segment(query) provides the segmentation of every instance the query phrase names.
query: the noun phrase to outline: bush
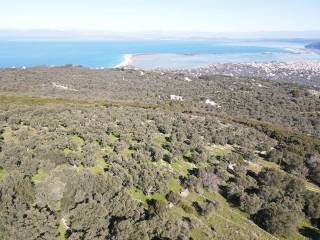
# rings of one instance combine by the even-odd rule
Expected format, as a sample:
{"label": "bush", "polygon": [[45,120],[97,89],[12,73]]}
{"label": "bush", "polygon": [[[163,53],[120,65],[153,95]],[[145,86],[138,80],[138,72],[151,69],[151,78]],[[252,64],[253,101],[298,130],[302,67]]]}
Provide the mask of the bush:
{"label": "bush", "polygon": [[164,202],[153,199],[152,199],[148,201],[149,207],[150,205],[150,212],[159,216],[160,217],[164,217],[166,215],[167,211],[167,207],[165,203]]}
{"label": "bush", "polygon": [[312,219],[320,219],[320,193],[317,193],[308,191],[305,195],[305,206],[304,211],[307,217],[311,218]]}
{"label": "bush", "polygon": [[172,156],[168,154],[164,154],[163,159],[164,161],[170,164],[171,162],[172,164]]}
{"label": "bush", "polygon": [[208,189],[209,191],[213,191],[217,190],[218,186],[218,185],[220,181],[219,177],[215,174],[215,168],[211,167],[211,168],[204,169],[199,171],[199,176],[202,181],[204,187]]}
{"label": "bush", "polygon": [[180,203],[181,199],[182,199],[180,195],[174,192],[170,191],[166,196],[166,199],[170,202],[174,204],[176,204]]}
{"label": "bush", "polygon": [[257,211],[261,208],[262,204],[262,202],[260,198],[255,194],[250,195],[246,194],[245,194],[240,197],[240,208],[241,210],[246,212],[250,214],[251,215],[257,213]]}
{"label": "bush", "polygon": [[311,154],[307,156],[306,163],[308,167],[309,171],[308,175],[311,180],[320,185],[320,155],[318,154]]}
{"label": "bush", "polygon": [[181,207],[186,213],[190,214],[194,214],[195,213],[194,208],[186,204],[182,203],[181,206]]}
{"label": "bush", "polygon": [[266,159],[271,162],[273,162],[279,164],[281,161],[283,157],[283,156],[282,152],[275,149],[273,149],[267,153]]}
{"label": "bush", "polygon": [[199,215],[203,216],[207,216],[211,214],[218,206],[217,203],[207,199],[202,203],[200,204],[197,202],[193,202],[193,205],[196,210],[197,211]]}
{"label": "bush", "polygon": [[255,223],[270,233],[282,236],[285,236],[290,233],[294,231],[296,227],[299,220],[299,218],[296,212],[275,203],[273,203],[258,211],[254,218]]}

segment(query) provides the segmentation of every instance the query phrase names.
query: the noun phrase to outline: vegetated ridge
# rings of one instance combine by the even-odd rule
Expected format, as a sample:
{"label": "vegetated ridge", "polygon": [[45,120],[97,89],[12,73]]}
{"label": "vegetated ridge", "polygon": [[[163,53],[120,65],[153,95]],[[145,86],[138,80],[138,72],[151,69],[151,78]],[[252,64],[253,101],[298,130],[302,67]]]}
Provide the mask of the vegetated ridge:
{"label": "vegetated ridge", "polygon": [[210,75],[195,76],[169,72],[151,72],[128,70],[94,70],[78,67],[60,67],[56,68],[0,69],[0,239],[313,239],[319,238],[320,201],[320,125],[319,118],[320,94],[317,88],[287,83],[278,83],[258,78],[240,78]]}

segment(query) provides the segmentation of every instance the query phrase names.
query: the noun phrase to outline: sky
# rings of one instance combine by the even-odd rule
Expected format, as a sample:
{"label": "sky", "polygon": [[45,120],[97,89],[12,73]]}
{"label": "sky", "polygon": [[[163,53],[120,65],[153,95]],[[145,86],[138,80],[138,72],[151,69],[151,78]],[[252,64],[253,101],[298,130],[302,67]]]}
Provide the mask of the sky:
{"label": "sky", "polygon": [[18,29],[22,30],[39,29],[76,30],[123,32],[138,32],[157,31],[168,32],[173,31],[196,32],[250,32],[273,31],[305,31],[320,30],[320,0],[314,0],[88,0],[2,0],[0,11],[0,29]]}

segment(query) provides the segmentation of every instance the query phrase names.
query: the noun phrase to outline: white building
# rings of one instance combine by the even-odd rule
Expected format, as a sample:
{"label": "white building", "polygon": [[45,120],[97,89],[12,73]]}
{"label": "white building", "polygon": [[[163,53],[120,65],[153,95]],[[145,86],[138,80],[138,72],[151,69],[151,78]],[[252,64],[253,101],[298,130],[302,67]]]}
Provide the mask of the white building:
{"label": "white building", "polygon": [[209,99],[208,98],[205,102],[205,104],[220,108],[221,106],[216,103],[217,102],[212,101]]}
{"label": "white building", "polygon": [[174,95],[170,95],[170,100],[175,101],[183,101],[183,97],[181,96]]}

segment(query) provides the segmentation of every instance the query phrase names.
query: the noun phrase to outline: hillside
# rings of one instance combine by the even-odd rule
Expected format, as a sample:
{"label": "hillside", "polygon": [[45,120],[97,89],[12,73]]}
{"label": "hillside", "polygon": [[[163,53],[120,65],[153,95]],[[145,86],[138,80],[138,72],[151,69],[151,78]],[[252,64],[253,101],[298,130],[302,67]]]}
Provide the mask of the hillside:
{"label": "hillside", "polygon": [[151,72],[115,69],[97,70],[68,66],[54,68],[0,69],[0,239],[206,239],[317,239],[320,235],[320,187],[320,91],[316,88],[287,83],[274,82],[254,77],[247,78],[206,75],[197,76],[168,72]]}

